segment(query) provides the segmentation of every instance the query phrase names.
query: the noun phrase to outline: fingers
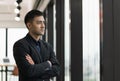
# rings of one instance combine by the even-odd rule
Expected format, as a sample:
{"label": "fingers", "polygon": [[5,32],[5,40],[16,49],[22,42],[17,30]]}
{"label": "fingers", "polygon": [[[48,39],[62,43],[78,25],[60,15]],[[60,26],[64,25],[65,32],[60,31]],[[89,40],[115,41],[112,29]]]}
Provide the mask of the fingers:
{"label": "fingers", "polygon": [[29,54],[26,55],[26,60],[31,64],[32,64],[33,66],[34,62]]}

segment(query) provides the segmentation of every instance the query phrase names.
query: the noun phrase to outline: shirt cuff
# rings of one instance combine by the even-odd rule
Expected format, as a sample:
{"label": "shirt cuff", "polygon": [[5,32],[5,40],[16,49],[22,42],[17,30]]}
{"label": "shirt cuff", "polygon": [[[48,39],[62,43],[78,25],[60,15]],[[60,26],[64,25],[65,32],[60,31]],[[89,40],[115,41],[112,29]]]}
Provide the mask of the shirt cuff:
{"label": "shirt cuff", "polygon": [[49,62],[47,62],[49,65],[50,66],[46,68],[45,71],[51,70],[52,68],[52,67]]}

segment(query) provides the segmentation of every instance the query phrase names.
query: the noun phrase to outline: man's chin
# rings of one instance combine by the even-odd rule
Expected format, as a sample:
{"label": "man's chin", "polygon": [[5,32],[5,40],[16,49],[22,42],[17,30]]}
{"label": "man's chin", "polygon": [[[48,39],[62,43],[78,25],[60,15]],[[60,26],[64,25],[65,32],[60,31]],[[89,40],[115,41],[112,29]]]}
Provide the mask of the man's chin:
{"label": "man's chin", "polygon": [[44,34],[45,33],[40,33],[39,35],[43,36]]}

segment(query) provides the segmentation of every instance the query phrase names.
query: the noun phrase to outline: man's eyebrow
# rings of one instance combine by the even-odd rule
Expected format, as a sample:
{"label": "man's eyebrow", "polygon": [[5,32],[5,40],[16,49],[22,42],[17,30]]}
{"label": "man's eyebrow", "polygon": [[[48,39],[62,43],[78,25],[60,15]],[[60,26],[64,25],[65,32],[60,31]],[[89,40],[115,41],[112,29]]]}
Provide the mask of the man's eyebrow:
{"label": "man's eyebrow", "polygon": [[39,20],[36,22],[44,22],[46,21]]}

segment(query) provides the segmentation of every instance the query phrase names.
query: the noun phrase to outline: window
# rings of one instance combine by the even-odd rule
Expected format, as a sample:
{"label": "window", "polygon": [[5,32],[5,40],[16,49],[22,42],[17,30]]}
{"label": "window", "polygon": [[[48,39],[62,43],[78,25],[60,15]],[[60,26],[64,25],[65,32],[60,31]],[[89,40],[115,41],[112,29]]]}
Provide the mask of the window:
{"label": "window", "polygon": [[0,38],[1,36],[0,44],[1,48],[0,49],[0,62],[2,63],[3,62],[3,58],[8,57],[10,59],[10,63],[14,63],[13,64],[15,63],[13,56],[13,46],[16,41],[24,37],[27,33],[27,29],[25,28],[6,28],[8,29],[4,28],[0,28]]}
{"label": "window", "polygon": [[0,63],[4,62],[3,61],[2,59],[6,56],[6,32],[5,28],[0,28],[0,38],[1,36],[0,43],[0,47],[1,45],[0,50]]}
{"label": "window", "polygon": [[70,50],[70,7],[69,2],[70,4],[69,0],[65,0],[65,30],[64,28],[65,36],[64,35],[65,39],[64,37],[65,44],[65,48],[64,46],[65,50],[65,81],[71,81],[70,78],[71,78],[70,75],[70,53],[71,55]]}
{"label": "window", "polygon": [[13,63],[15,63],[13,56],[13,46],[16,41],[26,36],[27,32],[27,28],[8,28],[8,42],[7,40],[8,44],[7,48],[8,50],[8,54],[7,52],[9,59],[10,57],[10,62]]}
{"label": "window", "polygon": [[100,22],[99,17],[100,19],[99,14],[99,0],[83,0],[83,10],[82,8],[83,12],[83,81],[100,81]]}

